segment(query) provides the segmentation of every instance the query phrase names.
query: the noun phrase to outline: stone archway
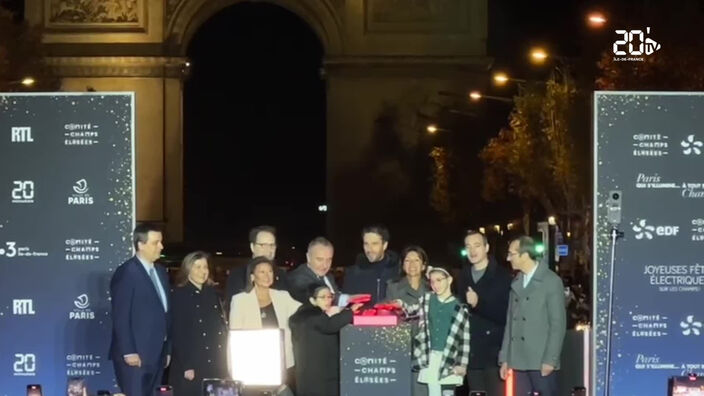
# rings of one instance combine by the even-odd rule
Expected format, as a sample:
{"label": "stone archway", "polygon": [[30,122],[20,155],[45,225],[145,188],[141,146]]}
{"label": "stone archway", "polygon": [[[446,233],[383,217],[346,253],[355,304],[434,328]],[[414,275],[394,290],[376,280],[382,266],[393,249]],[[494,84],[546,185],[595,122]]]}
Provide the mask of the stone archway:
{"label": "stone archway", "polygon": [[308,243],[304,235],[323,232],[325,216],[317,212],[317,204],[325,201],[325,82],[320,75],[325,50],[319,38],[306,22],[289,10],[269,2],[239,2],[218,12],[201,25],[188,44],[187,56],[192,66],[189,78],[184,83],[184,205],[185,240],[192,242],[199,240],[220,240],[230,244],[242,242],[247,228],[259,223],[275,224],[281,230],[296,229],[296,234],[286,232],[286,241],[298,246]]}
{"label": "stone archway", "polygon": [[[250,0],[225,0],[216,2],[208,0],[181,1],[173,10],[173,15],[167,15],[169,21],[165,32],[166,42],[175,55],[184,56],[189,42],[200,26],[218,12],[230,6]],[[307,23],[316,34],[323,45],[326,54],[335,55],[343,52],[342,26],[341,21],[328,0],[257,0],[256,2],[270,3],[284,8],[294,13]]]}
{"label": "stone archway", "polygon": [[[376,204],[371,200],[360,200],[358,194],[349,194],[356,181],[346,176],[372,141],[375,120],[384,104],[408,101],[410,91],[428,96],[440,91],[481,87],[486,77],[479,74],[491,64],[486,54],[488,0],[248,0],[266,2],[286,8],[306,22],[318,36],[325,49],[325,71],[327,86],[327,172],[328,234],[336,243],[356,245],[359,216],[353,216]],[[79,3],[69,0],[34,0],[25,2],[25,17],[28,22],[45,28],[43,39],[49,53],[48,62],[62,79],[62,89],[66,91],[135,91],[137,106],[136,171],[137,219],[164,222],[168,240],[181,240],[183,235],[183,132],[182,111],[183,79],[187,60],[183,56],[192,36],[207,19],[224,8],[245,0],[122,0],[124,7],[106,13],[102,11],[103,0],[85,0]],[[61,13],[72,7],[85,7],[69,18]],[[418,133],[409,129],[407,135]]]}

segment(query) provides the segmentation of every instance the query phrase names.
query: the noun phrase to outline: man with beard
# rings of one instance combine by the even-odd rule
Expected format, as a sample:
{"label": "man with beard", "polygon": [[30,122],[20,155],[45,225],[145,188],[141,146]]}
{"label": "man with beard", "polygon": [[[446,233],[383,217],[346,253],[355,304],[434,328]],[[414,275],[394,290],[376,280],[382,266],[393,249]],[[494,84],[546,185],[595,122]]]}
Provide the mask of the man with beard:
{"label": "man with beard", "polygon": [[465,298],[470,310],[470,354],[468,375],[468,383],[470,391],[486,391],[487,396],[504,396],[504,385],[499,375],[498,354],[502,343],[511,284],[511,274],[506,268],[498,264],[494,257],[488,255],[490,246],[485,235],[477,231],[471,230],[466,233],[464,243],[470,265],[463,265],[460,279],[459,294]]}
{"label": "man with beard", "polygon": [[384,301],[386,294],[386,286],[388,280],[398,275],[399,271],[399,264],[397,254],[387,249],[390,236],[388,229],[382,226],[376,225],[363,228],[362,235],[364,253],[357,256],[354,264],[346,269],[343,287],[345,292],[352,295],[359,294],[371,294],[371,304]]}

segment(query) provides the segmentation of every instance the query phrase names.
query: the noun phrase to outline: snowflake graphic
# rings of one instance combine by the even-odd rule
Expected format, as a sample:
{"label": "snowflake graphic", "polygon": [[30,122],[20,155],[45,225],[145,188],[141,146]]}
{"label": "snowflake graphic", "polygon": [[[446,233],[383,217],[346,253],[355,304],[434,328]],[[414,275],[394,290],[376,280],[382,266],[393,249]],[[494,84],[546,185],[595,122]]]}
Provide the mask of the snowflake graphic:
{"label": "snowflake graphic", "polygon": [[700,330],[702,327],[702,323],[699,321],[695,321],[693,315],[688,315],[685,321],[680,321],[680,326],[683,330],[682,331],[683,335],[688,336],[692,334],[697,336],[700,335]]}
{"label": "snowflake graphic", "polygon": [[696,140],[693,134],[688,136],[686,139],[681,142],[681,146],[684,148],[683,152],[685,155],[689,155],[693,153],[696,155],[700,155],[702,152],[701,148],[704,144],[700,141]]}
{"label": "snowflake graphic", "polygon": [[646,219],[641,219],[638,224],[633,226],[633,231],[636,232],[635,238],[639,240],[645,237],[648,239],[653,239],[653,233],[655,229],[655,226],[646,225]]}

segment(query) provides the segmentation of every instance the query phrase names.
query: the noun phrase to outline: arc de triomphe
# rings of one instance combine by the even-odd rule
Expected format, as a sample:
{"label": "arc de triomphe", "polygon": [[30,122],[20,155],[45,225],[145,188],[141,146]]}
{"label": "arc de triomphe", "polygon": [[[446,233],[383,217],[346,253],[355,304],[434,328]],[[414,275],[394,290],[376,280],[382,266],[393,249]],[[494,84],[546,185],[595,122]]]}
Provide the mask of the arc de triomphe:
{"label": "arc de triomphe", "polygon": [[[479,82],[489,63],[486,53],[487,23],[487,0],[264,0],[289,10],[305,21],[318,36],[325,50],[325,73],[327,81],[327,196],[329,233],[334,237],[343,227],[356,226],[354,214],[361,204],[360,197],[349,197],[350,182],[344,175],[370,142],[376,118],[383,104],[407,98],[410,92],[431,92],[462,89]],[[168,240],[179,241],[183,236],[183,179],[182,110],[183,80],[187,69],[186,48],[199,27],[220,10],[240,2],[234,0],[25,0],[25,16],[29,23],[43,25],[49,64],[62,79],[62,89],[66,91],[136,91],[136,153],[137,219],[164,222]]]}

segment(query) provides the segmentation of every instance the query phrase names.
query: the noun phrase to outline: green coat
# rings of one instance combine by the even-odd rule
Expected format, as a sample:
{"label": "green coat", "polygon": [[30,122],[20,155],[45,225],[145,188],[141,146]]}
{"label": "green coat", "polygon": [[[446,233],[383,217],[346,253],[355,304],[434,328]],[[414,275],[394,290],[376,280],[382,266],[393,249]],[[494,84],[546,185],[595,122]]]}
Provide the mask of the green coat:
{"label": "green coat", "polygon": [[566,330],[566,319],[565,300],[562,279],[545,265],[541,264],[537,268],[526,288],[522,287],[525,274],[519,273],[512,282],[505,330],[501,350],[499,354],[499,363],[507,362],[509,368],[520,370],[540,370],[543,364],[549,364],[559,370],[562,346]]}

